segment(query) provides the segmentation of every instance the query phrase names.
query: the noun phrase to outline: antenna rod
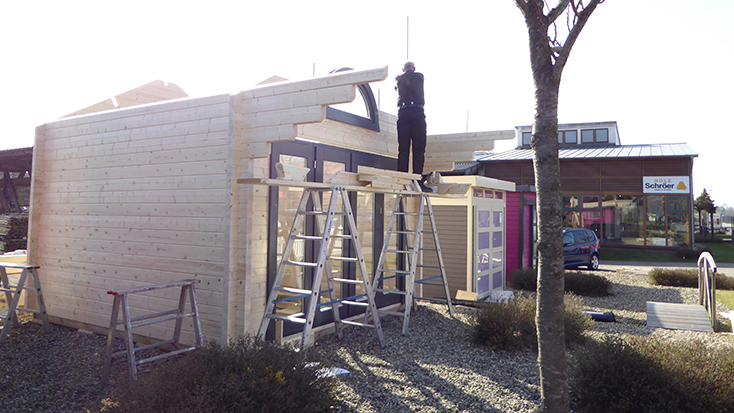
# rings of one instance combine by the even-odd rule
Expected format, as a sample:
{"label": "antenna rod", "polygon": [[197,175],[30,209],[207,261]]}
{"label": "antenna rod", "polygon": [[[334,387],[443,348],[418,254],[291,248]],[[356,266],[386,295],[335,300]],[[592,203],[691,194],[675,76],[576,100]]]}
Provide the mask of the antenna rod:
{"label": "antenna rod", "polygon": [[407,17],[406,24],[406,60],[410,61],[409,60],[409,17]]}

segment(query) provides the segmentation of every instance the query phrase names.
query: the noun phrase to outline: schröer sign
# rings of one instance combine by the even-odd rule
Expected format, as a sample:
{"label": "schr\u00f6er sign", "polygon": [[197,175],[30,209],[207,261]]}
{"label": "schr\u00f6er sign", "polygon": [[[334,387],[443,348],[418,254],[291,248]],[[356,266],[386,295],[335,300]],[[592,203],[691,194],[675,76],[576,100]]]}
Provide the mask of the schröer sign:
{"label": "schr\u00f6er sign", "polygon": [[690,193],[690,180],[688,176],[662,176],[658,177],[643,177],[643,193],[648,194],[686,194]]}

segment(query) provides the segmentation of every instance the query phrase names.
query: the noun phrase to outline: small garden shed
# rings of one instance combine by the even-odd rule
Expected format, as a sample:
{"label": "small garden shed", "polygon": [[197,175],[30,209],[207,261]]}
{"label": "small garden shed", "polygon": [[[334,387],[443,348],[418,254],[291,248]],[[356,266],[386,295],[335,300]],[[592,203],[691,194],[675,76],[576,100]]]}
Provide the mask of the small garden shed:
{"label": "small garden shed", "polygon": [[[480,299],[486,297],[494,290],[504,290],[506,274],[506,239],[511,238],[506,232],[506,204],[507,194],[515,190],[515,183],[484,177],[467,175],[469,176],[448,176],[443,179],[445,183],[471,184],[466,198],[436,198],[432,200],[439,237],[448,276],[450,292],[452,297],[460,290],[476,293]],[[424,292],[427,297],[440,296],[440,291],[435,287],[426,286]]]}
{"label": "small garden shed", "polygon": [[[205,339],[219,341],[258,330],[277,256],[279,227],[286,224],[287,206],[295,194],[267,186],[237,184],[239,178],[274,178],[276,163],[295,163],[311,168],[306,180],[319,181],[339,170],[355,172],[360,164],[387,169],[394,168],[397,149],[395,116],[378,110],[368,84],[387,78],[387,67],[360,71],[349,70],[301,81],[266,83],[238,93],[196,98],[173,96],[152,98],[139,95],[140,100],[111,99],[111,104],[37,127],[33,160],[28,262],[39,266],[46,304],[52,322],[103,332],[109,324],[112,302],[109,290],[195,278],[201,281],[197,288],[201,323]],[[515,137],[511,131],[438,135],[428,137],[427,168],[451,170],[453,161],[471,159],[473,151],[493,149],[493,140]],[[359,197],[364,213],[358,211],[358,223],[377,241],[384,232],[384,196]],[[131,312],[143,314],[177,306],[178,291],[131,297]],[[171,327],[160,324],[141,329],[142,336],[159,339],[169,336]],[[363,99],[366,115],[354,115],[333,106],[355,100]],[[193,324],[184,325],[182,341],[193,342]]]}

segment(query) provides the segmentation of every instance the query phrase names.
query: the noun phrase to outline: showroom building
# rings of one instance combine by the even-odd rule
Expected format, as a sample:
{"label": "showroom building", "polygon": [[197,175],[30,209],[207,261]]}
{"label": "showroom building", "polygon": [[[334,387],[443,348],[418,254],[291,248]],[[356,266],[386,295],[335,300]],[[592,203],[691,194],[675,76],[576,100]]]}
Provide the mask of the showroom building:
{"label": "showroom building", "polygon": [[[692,173],[693,159],[698,155],[685,143],[669,144],[621,145],[616,121],[594,123],[558,124],[559,152],[563,198],[563,227],[579,227],[593,229],[606,246],[654,248],[676,248],[693,245],[693,210]],[[479,159],[479,175],[513,182],[519,186],[534,186],[533,152],[530,146],[531,126],[516,127],[517,147],[513,150],[490,154]],[[521,240],[519,245],[528,245],[528,240]]]}

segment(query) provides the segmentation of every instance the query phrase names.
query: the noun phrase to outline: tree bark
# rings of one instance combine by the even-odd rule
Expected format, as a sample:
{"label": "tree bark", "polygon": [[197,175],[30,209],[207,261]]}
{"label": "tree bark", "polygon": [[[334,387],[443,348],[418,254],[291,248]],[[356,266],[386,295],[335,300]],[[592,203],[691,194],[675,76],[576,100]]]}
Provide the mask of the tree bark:
{"label": "tree bark", "polygon": [[537,198],[539,263],[538,268],[536,325],[538,340],[538,361],[540,372],[543,412],[569,412],[569,407],[566,365],[564,316],[564,264],[561,232],[562,228],[562,198],[557,134],[558,124],[558,99],[560,79],[556,74],[551,59],[551,52],[547,39],[547,28],[541,24],[529,25],[531,57],[535,87],[536,108],[531,141]]}
{"label": "tree bark", "polygon": [[[562,240],[562,197],[558,148],[558,99],[562,72],[574,44],[592,12],[602,0],[590,0],[586,7],[576,0],[560,0],[555,7],[544,14],[545,0],[514,0],[524,15],[529,35],[530,56],[534,82],[536,106],[531,141],[537,195],[538,237],[538,268],[536,325],[538,340],[538,361],[540,373],[542,411],[546,413],[569,412],[568,384],[566,372],[565,332],[564,323],[564,277],[565,273]],[[569,33],[561,47],[549,40],[549,27],[569,7],[573,18]]]}

